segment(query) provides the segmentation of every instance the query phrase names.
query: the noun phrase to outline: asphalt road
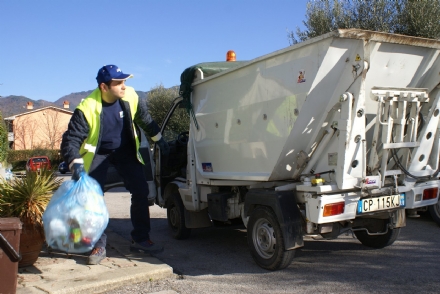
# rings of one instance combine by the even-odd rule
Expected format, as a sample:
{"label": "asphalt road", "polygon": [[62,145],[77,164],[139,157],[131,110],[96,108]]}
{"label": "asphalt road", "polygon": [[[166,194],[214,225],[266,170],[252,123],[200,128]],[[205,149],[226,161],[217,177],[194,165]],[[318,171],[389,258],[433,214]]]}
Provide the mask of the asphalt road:
{"label": "asphalt road", "polygon": [[[274,272],[267,271],[257,266],[253,261],[247,247],[245,227],[241,225],[208,228],[193,230],[190,238],[186,240],[175,240],[171,237],[166,220],[166,210],[156,206],[150,207],[152,227],[151,237],[154,242],[165,245],[165,251],[155,256],[171,266],[176,274],[175,278],[126,286],[106,293],[149,293],[167,290],[171,290],[181,293],[440,293],[440,227],[432,221],[428,215],[423,215],[419,218],[407,220],[407,226],[401,230],[399,238],[392,246],[377,250],[365,247],[351,236],[341,236],[335,240],[306,239],[304,247],[296,251],[296,255],[291,265],[286,269]],[[130,195],[123,189],[114,189],[104,195],[110,214],[109,227],[129,241],[131,226],[129,215]]]}

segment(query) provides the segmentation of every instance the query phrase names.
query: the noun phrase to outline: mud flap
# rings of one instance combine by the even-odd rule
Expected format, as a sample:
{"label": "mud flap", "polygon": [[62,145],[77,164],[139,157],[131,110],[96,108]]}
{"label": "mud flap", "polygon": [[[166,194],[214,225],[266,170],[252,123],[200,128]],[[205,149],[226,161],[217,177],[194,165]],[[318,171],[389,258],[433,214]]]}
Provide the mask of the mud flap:
{"label": "mud flap", "polygon": [[400,209],[394,213],[392,218],[393,222],[394,228],[398,228],[405,227],[406,225],[406,216],[405,209]]}
{"label": "mud flap", "polygon": [[190,211],[189,211],[185,208],[184,207],[185,226],[188,228],[201,228],[208,227],[212,226],[212,223],[209,217],[208,212],[208,208],[198,212]]}
{"label": "mud flap", "polygon": [[280,191],[261,189],[252,189],[247,192],[245,199],[245,203],[244,210],[245,216],[249,216],[254,208],[260,205],[270,207],[274,212],[280,225],[283,235],[284,243],[286,250],[289,250],[304,246],[303,240],[302,221],[300,212],[296,202],[295,196],[293,191]]}

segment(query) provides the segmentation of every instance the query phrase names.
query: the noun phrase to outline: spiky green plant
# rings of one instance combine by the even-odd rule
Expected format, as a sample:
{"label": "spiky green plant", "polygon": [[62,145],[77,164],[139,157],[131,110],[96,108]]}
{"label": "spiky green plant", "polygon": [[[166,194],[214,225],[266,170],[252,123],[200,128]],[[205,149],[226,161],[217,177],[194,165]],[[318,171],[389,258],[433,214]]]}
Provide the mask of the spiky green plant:
{"label": "spiky green plant", "polygon": [[48,170],[44,170],[39,172],[28,172],[25,176],[20,178],[18,177],[8,181],[4,180],[0,180],[0,217],[18,217],[23,223],[32,225],[36,230],[43,230],[42,216],[55,190],[57,190],[61,184],[63,180],[62,178],[57,178],[54,171]]}

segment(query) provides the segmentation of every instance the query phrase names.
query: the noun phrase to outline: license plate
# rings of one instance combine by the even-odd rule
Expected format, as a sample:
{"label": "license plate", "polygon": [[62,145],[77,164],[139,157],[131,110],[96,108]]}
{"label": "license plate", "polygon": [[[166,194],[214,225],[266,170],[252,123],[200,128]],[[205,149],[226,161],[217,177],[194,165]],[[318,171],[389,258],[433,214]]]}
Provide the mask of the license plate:
{"label": "license plate", "polygon": [[397,208],[405,206],[405,197],[404,193],[399,195],[382,196],[373,198],[362,199],[358,201],[357,214],[359,214],[377,211]]}

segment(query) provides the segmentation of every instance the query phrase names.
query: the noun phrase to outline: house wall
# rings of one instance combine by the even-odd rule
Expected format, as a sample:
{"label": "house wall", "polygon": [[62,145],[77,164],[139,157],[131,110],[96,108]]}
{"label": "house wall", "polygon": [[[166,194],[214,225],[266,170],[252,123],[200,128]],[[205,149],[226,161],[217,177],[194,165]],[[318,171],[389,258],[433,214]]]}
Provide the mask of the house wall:
{"label": "house wall", "polygon": [[39,111],[37,111],[17,116],[13,122],[14,142],[14,150],[22,150],[40,148],[55,149],[59,149],[62,137],[62,135],[66,130],[72,114],[71,112],[66,112],[61,109],[46,108]]}

